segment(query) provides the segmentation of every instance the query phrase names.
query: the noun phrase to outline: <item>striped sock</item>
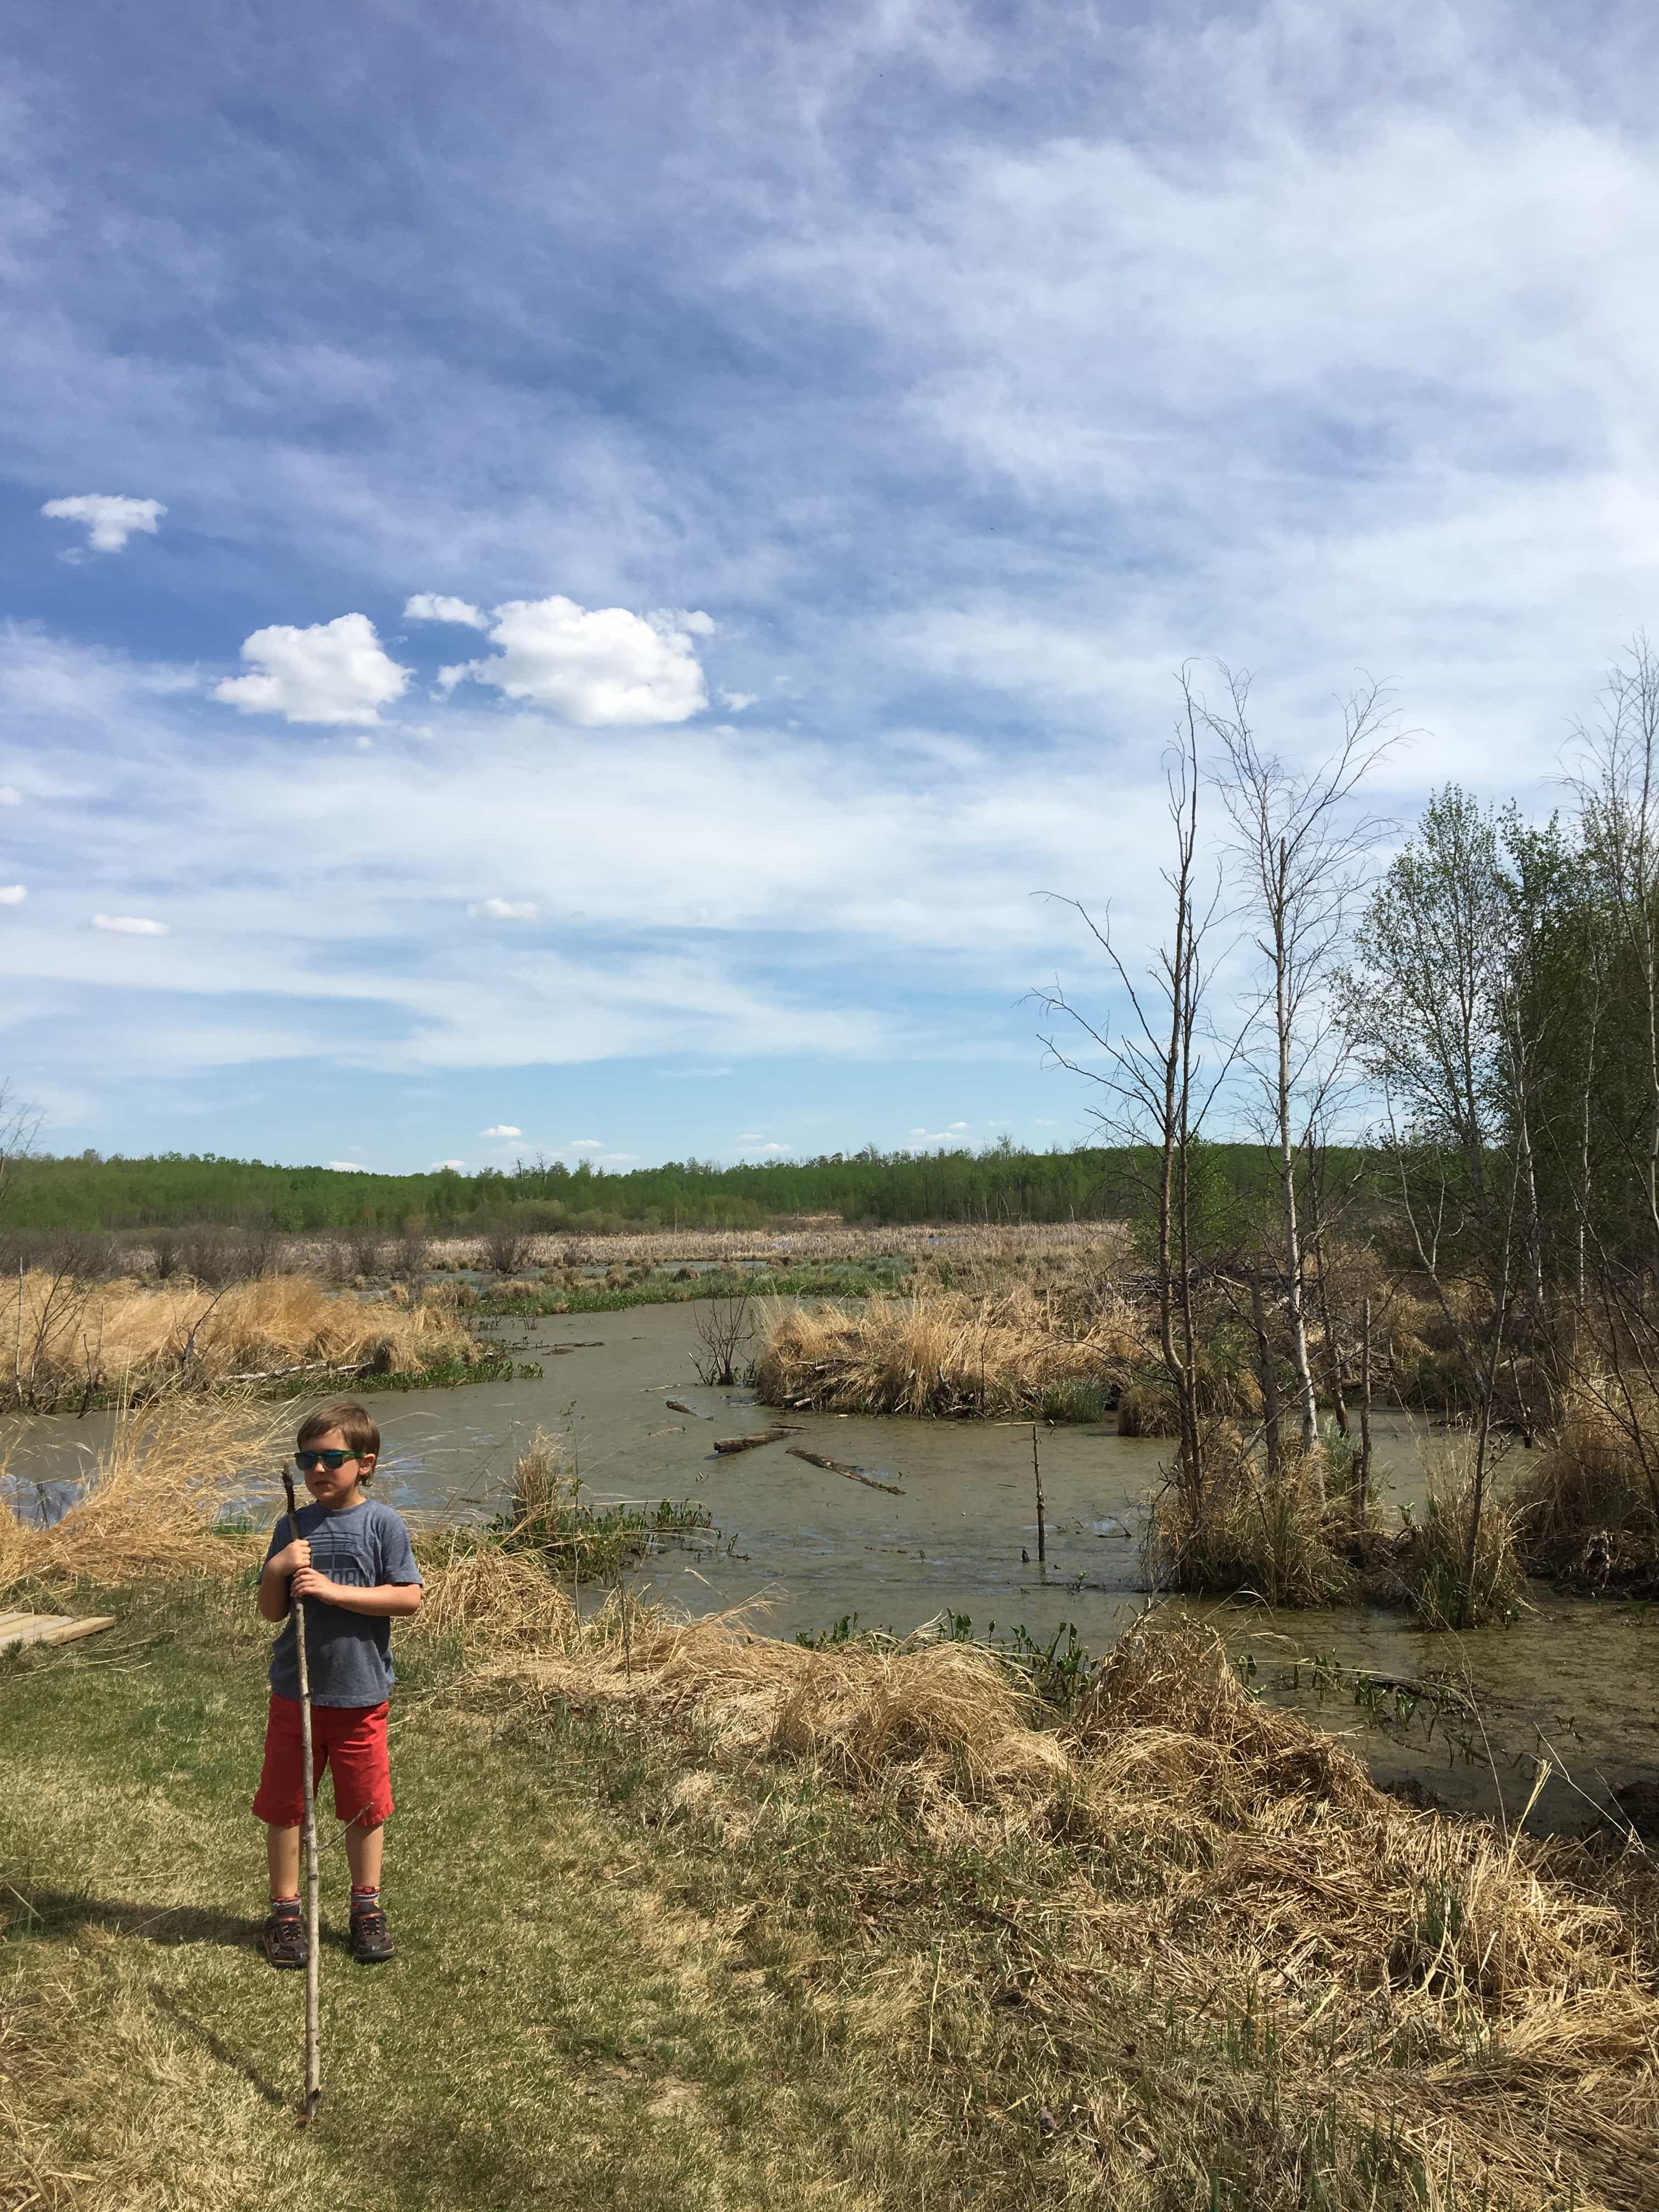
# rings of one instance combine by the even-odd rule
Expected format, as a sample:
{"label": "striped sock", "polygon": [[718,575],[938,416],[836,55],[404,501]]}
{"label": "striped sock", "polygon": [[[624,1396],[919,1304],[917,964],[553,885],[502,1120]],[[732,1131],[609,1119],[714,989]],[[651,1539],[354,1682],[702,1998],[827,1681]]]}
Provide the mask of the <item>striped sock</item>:
{"label": "striped sock", "polygon": [[298,1915],[300,1909],[300,1899],[297,1893],[290,1897],[274,1897],[270,1899],[272,1912],[280,1915]]}
{"label": "striped sock", "polygon": [[354,1885],[350,1892],[350,1910],[353,1914],[376,1909],[380,1906],[380,1893],[379,1887],[360,1888]]}

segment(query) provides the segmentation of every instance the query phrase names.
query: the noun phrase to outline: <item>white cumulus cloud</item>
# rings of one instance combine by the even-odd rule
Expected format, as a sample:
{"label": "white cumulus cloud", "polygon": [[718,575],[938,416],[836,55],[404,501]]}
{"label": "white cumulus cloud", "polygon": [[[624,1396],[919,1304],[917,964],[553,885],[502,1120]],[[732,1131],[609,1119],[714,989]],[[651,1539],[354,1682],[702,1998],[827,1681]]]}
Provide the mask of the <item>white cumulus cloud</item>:
{"label": "white cumulus cloud", "polygon": [[499,1124],[484,1129],[479,1133],[485,1138],[520,1138],[523,1133],[521,1128],[513,1125]]}
{"label": "white cumulus cloud", "polygon": [[329,1170],[336,1172],[354,1173],[368,1171],[361,1162],[332,1160],[326,1164]]}
{"label": "white cumulus cloud", "polygon": [[18,906],[24,902],[27,896],[27,888],[21,884],[14,884],[0,888],[0,905]]}
{"label": "white cumulus cloud", "polygon": [[404,618],[409,621],[445,623],[484,630],[489,627],[489,617],[476,606],[458,597],[422,592],[408,598],[404,611]]}
{"label": "white cumulus cloud", "polygon": [[541,600],[509,602],[493,610],[488,636],[499,651],[495,656],[442,669],[438,682],[446,691],[467,677],[492,686],[508,698],[548,708],[584,727],[681,722],[705,708],[708,695],[692,640],[713,632],[713,619],[701,611],[659,611],[643,617],[621,608],[586,610],[565,597],[556,595]]}
{"label": "white cumulus cloud", "polygon": [[461,1171],[465,1169],[466,1164],[463,1159],[441,1159],[432,1164],[429,1171],[441,1171],[445,1170]]}
{"label": "white cumulus cloud", "polygon": [[378,723],[380,708],[401,695],[410,680],[410,672],[391,659],[381,646],[372,621],[355,611],[307,628],[277,624],[252,633],[240,649],[253,672],[216,684],[212,696],[248,713],[281,713],[289,723],[367,725]]}
{"label": "white cumulus cloud", "polygon": [[149,937],[166,937],[169,933],[167,925],[155,919],[123,915],[111,915],[100,913],[93,916],[93,927],[98,930],[126,935]]}
{"label": "white cumulus cloud", "polygon": [[564,1149],[574,1152],[602,1152],[605,1148],[600,1140],[586,1139],[574,1141]]}
{"label": "white cumulus cloud", "polygon": [[532,902],[515,902],[493,896],[468,904],[466,911],[470,918],[510,921],[534,922],[538,917],[538,907]]}
{"label": "white cumulus cloud", "polygon": [[140,499],[120,495],[90,494],[58,498],[46,502],[40,510],[42,517],[79,523],[86,526],[88,548],[93,552],[118,552],[124,549],[131,535],[136,532],[155,534],[161,517],[167,511],[164,504],[154,499]]}
{"label": "white cumulus cloud", "polygon": [[9,785],[0,785],[0,806],[15,806],[21,804],[21,795],[15,787]]}

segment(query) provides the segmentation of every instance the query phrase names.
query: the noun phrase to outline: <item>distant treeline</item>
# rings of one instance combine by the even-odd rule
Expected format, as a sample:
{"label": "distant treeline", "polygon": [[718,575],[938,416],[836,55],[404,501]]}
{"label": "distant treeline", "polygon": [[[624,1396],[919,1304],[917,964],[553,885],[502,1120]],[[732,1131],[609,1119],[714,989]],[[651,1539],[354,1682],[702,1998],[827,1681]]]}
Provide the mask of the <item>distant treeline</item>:
{"label": "distant treeline", "polygon": [[[134,1231],[208,1223],[302,1235],[374,1228],[385,1232],[464,1233],[487,1223],[510,1220],[525,1229],[598,1233],[655,1228],[755,1226],[781,1217],[835,1216],[848,1223],[1050,1222],[1116,1217],[1141,1210],[1148,1159],[1128,1150],[1085,1148],[1027,1153],[1006,1143],[988,1151],[834,1154],[805,1161],[724,1167],[692,1159],[613,1174],[592,1165],[538,1161],[468,1175],[449,1170],[401,1176],[280,1166],[207,1155],[37,1157],[15,1163],[0,1200],[0,1224],[10,1229]],[[1206,1147],[1214,1182],[1240,1198],[1263,1188],[1271,1167],[1265,1153],[1250,1145]]]}

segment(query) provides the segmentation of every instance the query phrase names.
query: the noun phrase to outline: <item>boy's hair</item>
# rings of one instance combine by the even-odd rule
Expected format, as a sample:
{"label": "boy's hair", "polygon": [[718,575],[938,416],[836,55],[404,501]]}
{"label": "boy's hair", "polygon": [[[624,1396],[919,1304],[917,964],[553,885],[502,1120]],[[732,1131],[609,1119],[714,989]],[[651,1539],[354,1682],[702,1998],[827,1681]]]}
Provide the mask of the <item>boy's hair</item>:
{"label": "boy's hair", "polygon": [[295,1448],[302,1450],[331,1430],[339,1431],[350,1451],[356,1455],[379,1455],[381,1445],[380,1431],[368,1412],[359,1403],[342,1401],[325,1405],[310,1414],[298,1428]]}

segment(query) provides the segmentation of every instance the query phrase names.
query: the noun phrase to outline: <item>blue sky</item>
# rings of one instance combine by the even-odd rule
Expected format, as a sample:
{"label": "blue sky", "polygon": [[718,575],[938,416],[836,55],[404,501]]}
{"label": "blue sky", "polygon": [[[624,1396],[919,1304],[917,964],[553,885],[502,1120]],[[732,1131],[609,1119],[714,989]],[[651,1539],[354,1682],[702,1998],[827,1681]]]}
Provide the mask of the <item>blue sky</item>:
{"label": "blue sky", "polygon": [[1183,659],[1250,667],[1263,729],[1289,756],[1317,757],[1360,670],[1389,681],[1408,727],[1373,797],[1401,821],[1446,775],[1547,808],[1564,743],[1620,642],[1659,605],[1655,19],[1647,9],[1373,6],[526,5],[22,5],[7,11],[0,117],[0,1074],[42,1107],[51,1149],[195,1149],[403,1168],[544,1151],[620,1161],[1083,1134],[1088,1100],[1043,1058],[1029,989],[1057,975],[1092,1005],[1109,997],[1061,893],[1111,910],[1129,944],[1156,927],[1161,752]]}

